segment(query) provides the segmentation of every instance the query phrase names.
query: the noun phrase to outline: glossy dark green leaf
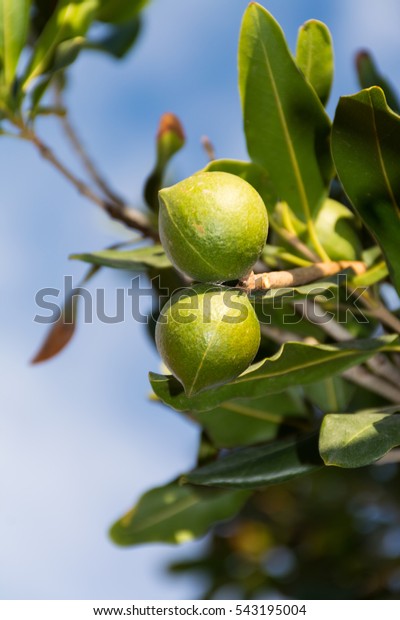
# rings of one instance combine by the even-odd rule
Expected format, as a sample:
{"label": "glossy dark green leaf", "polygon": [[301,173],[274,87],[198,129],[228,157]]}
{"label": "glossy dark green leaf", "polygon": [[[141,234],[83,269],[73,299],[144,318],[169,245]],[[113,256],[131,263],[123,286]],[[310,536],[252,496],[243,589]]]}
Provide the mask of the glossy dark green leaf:
{"label": "glossy dark green leaf", "polygon": [[399,99],[392,86],[379,71],[372,56],[368,51],[365,50],[358,53],[356,57],[356,65],[360,86],[364,89],[374,86],[379,86],[384,92],[388,104],[395,112],[400,112],[400,108]]}
{"label": "glossy dark green leaf", "polygon": [[278,441],[261,446],[245,448],[235,451],[213,462],[187,474],[182,478],[182,482],[191,484],[225,488],[255,489],[284,482],[301,475],[314,471],[323,465],[318,452],[318,440],[317,435],[311,437]]}
{"label": "glossy dark green leaf", "polygon": [[329,145],[330,122],[314,90],[296,66],[279,25],[269,13],[257,3],[252,2],[245,13],[242,25],[239,46],[239,83],[248,151],[253,161],[265,168],[281,200],[286,201],[298,217],[308,223],[320,207],[332,175],[332,168]]}
{"label": "glossy dark green leaf", "polygon": [[296,59],[297,65],[302,71],[308,82],[312,85],[320,100],[325,105],[329,97],[333,80],[334,64],[333,45],[331,35],[329,29],[323,22],[313,19],[308,21],[300,28],[297,42]]}
{"label": "glossy dark green leaf", "polygon": [[28,33],[29,17],[31,2],[30,0],[0,0],[0,81],[3,85],[7,86],[11,85],[15,77],[18,63],[21,53],[26,43]]}
{"label": "glossy dark green leaf", "polygon": [[292,389],[276,395],[271,395],[257,399],[242,399],[226,403],[210,411],[191,414],[205,429],[215,445],[220,448],[230,448],[264,442],[276,438],[280,425],[285,422],[291,423],[295,426],[301,422],[301,418],[306,418],[308,414],[301,396]]}
{"label": "glossy dark green leaf", "polygon": [[23,84],[25,90],[35,78],[45,74],[51,69],[56,53],[57,47],[62,43],[85,35],[95,16],[98,0],[60,0],[56,9],[47,23],[35,44],[33,54],[27,68]]}
{"label": "glossy dark green leaf", "polygon": [[400,158],[400,118],[387,107],[383,91],[376,86],[355,95],[341,98],[335,116],[332,140],[332,151],[340,180],[349,198],[363,221],[379,244],[385,256],[394,285],[400,293],[400,247],[399,240],[400,218],[400,167],[398,163]]}
{"label": "glossy dark green leaf", "polygon": [[112,541],[119,545],[128,546],[154,542],[160,542],[172,544],[179,544],[190,541],[205,534],[215,523],[225,520],[235,515],[249,497],[247,492],[224,492],[213,490],[197,489],[179,486],[176,481],[167,485],[153,489],[144,494],[136,505],[124,516],[111,527],[110,534]]}
{"label": "glossy dark green leaf", "polygon": [[111,25],[107,28],[107,32],[100,37],[92,38],[86,41],[85,48],[87,49],[101,51],[109,54],[114,57],[119,59],[124,57],[131,49],[135,43],[140,32],[141,24],[140,18],[136,17],[131,20],[120,24]]}
{"label": "glossy dark green leaf", "polygon": [[141,270],[148,267],[167,268],[172,266],[161,245],[154,245],[148,247],[125,251],[115,250],[105,250],[97,252],[71,255],[70,258],[90,263],[94,265],[99,265],[118,269],[137,270]]}
{"label": "glossy dark green leaf", "polygon": [[312,383],[342,372],[351,367],[362,363],[379,351],[399,350],[399,336],[384,336],[376,339],[354,341],[333,345],[310,345],[299,342],[289,342],[283,345],[277,354],[253,365],[235,380],[227,384],[190,397],[185,396],[182,385],[173,377],[150,373],[150,381],[156,396],[171,407],[181,411],[207,411],[223,403],[239,398],[256,398],[268,394],[280,392],[291,386]]}
{"label": "glossy dark green leaf", "polygon": [[265,169],[255,163],[229,159],[220,159],[211,161],[204,170],[207,171],[218,171],[231,173],[244,179],[254,187],[263,199],[268,211],[272,211],[278,199],[270,179]]}
{"label": "glossy dark green leaf", "polygon": [[347,468],[354,468],[369,465],[382,457],[391,449],[400,445],[400,415],[396,415],[400,412],[400,406],[391,408],[391,412],[374,411],[366,411],[353,414],[329,414],[324,417],[320,433],[319,447],[320,453],[326,465],[330,465]]}
{"label": "glossy dark green leaf", "polygon": [[99,0],[99,8],[96,15],[96,19],[104,22],[118,24],[130,21],[148,4],[149,0]]}

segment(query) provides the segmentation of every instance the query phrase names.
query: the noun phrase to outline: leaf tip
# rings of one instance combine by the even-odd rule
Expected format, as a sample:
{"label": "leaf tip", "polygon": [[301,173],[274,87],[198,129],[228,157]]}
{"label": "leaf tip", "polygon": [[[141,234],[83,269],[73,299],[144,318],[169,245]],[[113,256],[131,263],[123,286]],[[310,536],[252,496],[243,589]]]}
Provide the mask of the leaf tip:
{"label": "leaf tip", "polygon": [[117,521],[110,526],[108,530],[108,537],[111,542],[119,546],[126,546],[121,538],[119,534],[119,521]]}

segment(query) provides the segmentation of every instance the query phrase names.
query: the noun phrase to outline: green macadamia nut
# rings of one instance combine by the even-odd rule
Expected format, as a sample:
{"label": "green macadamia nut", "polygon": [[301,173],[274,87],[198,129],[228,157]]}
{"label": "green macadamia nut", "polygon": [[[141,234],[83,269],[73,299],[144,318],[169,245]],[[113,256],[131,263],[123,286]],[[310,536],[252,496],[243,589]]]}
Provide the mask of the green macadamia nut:
{"label": "green macadamia nut", "polygon": [[246,294],[238,289],[206,284],[199,284],[190,288],[179,291],[173,295],[163,308],[157,322],[155,335],[157,348],[164,362],[174,376],[183,384],[186,394],[190,396],[206,389],[223,384],[235,378],[247,369],[257,353],[260,343],[260,325],[254,310]]}
{"label": "green macadamia nut", "polygon": [[246,276],[258,259],[264,247],[268,231],[268,220],[266,208],[259,194],[248,182],[228,172],[199,172],[169,188],[162,189],[159,193],[159,229],[161,241],[166,253],[177,269],[186,274],[194,280],[202,282],[223,282],[239,279]]}

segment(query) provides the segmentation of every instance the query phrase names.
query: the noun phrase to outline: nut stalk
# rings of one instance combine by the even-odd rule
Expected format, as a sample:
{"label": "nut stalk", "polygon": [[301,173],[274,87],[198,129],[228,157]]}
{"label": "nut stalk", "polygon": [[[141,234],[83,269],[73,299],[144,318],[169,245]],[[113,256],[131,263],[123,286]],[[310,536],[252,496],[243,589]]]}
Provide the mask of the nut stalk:
{"label": "nut stalk", "polygon": [[322,278],[332,276],[346,269],[351,269],[357,275],[363,274],[367,268],[364,262],[358,261],[333,261],[331,262],[322,262],[316,263],[307,267],[301,267],[290,270],[286,270],[256,274],[252,273],[240,283],[247,291],[258,290],[264,290],[293,287],[307,284],[318,280]]}

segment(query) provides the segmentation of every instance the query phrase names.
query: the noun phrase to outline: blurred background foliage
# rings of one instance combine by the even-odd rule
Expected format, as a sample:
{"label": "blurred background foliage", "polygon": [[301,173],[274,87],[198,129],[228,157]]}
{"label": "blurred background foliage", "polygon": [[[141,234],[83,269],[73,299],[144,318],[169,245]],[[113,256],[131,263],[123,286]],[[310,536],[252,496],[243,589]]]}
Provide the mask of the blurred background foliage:
{"label": "blurred background foliage", "polygon": [[217,526],[203,553],[171,565],[169,570],[178,577],[188,572],[206,577],[207,586],[203,598],[216,599],[385,599],[398,600],[400,596],[400,472],[397,464],[388,464],[362,469],[343,472],[332,468],[256,493],[238,517],[228,523]]}

